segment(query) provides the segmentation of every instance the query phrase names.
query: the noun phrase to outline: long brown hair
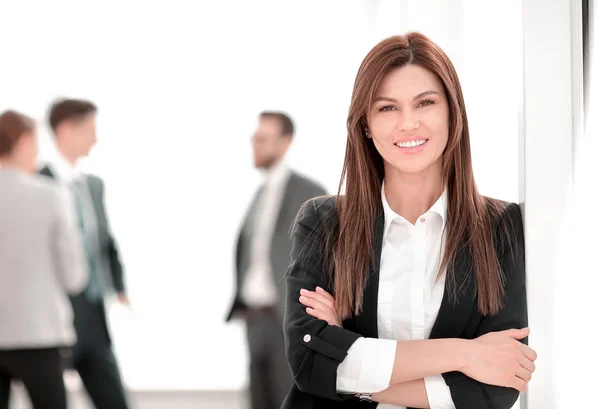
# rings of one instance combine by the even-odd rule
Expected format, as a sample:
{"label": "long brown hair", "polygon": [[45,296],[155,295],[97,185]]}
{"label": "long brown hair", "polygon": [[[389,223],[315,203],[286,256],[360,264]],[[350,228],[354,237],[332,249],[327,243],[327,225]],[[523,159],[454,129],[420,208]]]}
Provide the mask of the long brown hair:
{"label": "long brown hair", "polygon": [[[330,281],[334,291],[338,311],[344,318],[360,312],[369,269],[374,261],[373,228],[381,202],[381,188],[384,175],[383,160],[371,140],[365,136],[364,130],[368,128],[367,114],[375,93],[381,81],[391,70],[410,64],[416,64],[437,75],[445,87],[449,108],[449,134],[447,146],[442,156],[443,180],[447,188],[448,200],[445,250],[439,273],[446,271],[452,297],[456,300],[458,285],[453,267],[453,262],[461,245],[467,245],[472,258],[472,265],[476,280],[479,311],[485,315],[493,315],[501,309],[504,292],[503,275],[494,247],[492,217],[501,211],[502,205],[497,201],[484,197],[478,193],[473,175],[467,117],[461,88],[457,74],[447,55],[436,44],[420,33],[409,33],[384,39],[372,49],[362,63],[356,77],[347,123],[348,136],[343,170],[336,202],[337,215],[334,228],[328,231],[325,240],[325,257]],[[345,198],[340,194],[345,181]]]}
{"label": "long brown hair", "polygon": [[10,155],[17,144],[22,137],[33,132],[35,129],[35,123],[33,119],[27,116],[12,110],[4,111],[0,116],[0,157]]}

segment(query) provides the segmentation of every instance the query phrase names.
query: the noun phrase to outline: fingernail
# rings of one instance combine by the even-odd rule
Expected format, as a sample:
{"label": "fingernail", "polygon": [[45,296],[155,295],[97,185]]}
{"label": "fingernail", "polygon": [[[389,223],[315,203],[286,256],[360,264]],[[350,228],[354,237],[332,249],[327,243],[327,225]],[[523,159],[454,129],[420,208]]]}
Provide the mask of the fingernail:
{"label": "fingernail", "polygon": [[300,299],[300,301],[305,301],[308,299],[306,297],[302,296],[298,299]]}
{"label": "fingernail", "polygon": [[308,291],[304,289],[301,289],[300,292],[302,294],[306,293]]}
{"label": "fingernail", "polygon": [[321,287],[317,286],[316,289],[318,291],[323,291],[323,289]]}

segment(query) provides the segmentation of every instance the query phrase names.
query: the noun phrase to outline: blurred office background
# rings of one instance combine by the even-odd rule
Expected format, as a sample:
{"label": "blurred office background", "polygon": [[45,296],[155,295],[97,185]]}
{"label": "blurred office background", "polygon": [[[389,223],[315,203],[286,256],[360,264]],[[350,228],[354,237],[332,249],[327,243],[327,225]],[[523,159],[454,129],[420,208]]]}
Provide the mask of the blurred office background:
{"label": "blurred office background", "polygon": [[[233,248],[238,226],[260,180],[252,166],[250,139],[260,110],[286,110],[294,119],[298,130],[287,160],[294,168],[322,182],[331,194],[337,190],[345,146],[345,123],[355,74],[362,59],[374,44],[387,36],[417,30],[429,36],[449,54],[461,78],[470,122],[475,175],[483,194],[523,204],[525,211],[530,302],[531,343],[540,355],[537,373],[520,404],[537,409],[577,407],[572,399],[583,398],[597,371],[580,361],[597,362],[597,352],[588,329],[598,288],[598,230],[599,124],[592,112],[598,112],[598,64],[594,65],[594,25],[600,7],[591,0],[523,1],[417,0],[238,1],[102,2],[46,1],[3,2],[0,6],[3,63],[0,68],[0,109],[13,108],[35,116],[43,124],[49,102],[60,96],[87,98],[98,104],[98,144],[83,167],[105,178],[108,212],[121,248],[132,309],[109,301],[110,325],[124,380],[136,408],[245,408],[248,358],[243,325],[223,322],[233,292]],[[76,375],[68,374],[68,385],[78,409],[88,408]],[[56,155],[47,128],[42,130],[42,161]],[[28,408],[24,396],[14,408]]]}

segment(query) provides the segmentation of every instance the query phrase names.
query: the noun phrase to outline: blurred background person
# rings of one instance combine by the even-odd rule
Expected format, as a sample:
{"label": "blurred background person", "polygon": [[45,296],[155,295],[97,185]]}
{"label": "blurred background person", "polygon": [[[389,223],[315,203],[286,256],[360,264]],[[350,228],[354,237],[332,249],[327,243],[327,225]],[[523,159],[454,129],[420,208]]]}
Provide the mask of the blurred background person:
{"label": "blurred background person", "polygon": [[38,149],[35,123],[32,119],[13,111],[6,111],[0,117],[0,191],[3,199],[0,206],[0,409],[8,409],[11,379],[21,379],[35,408],[67,409],[60,353],[60,348],[74,344],[76,336],[73,326],[73,315],[67,293],[76,294],[83,290],[87,282],[87,272],[78,229],[67,190],[35,174]]}
{"label": "blurred background person", "polygon": [[81,231],[82,242],[86,253],[89,281],[85,291],[72,299],[78,340],[72,352],[72,364],[79,374],[92,401],[97,409],[123,409],[128,407],[117,362],[112,349],[104,302],[105,289],[112,285],[117,292],[121,303],[128,304],[124,287],[123,270],[116,244],[109,227],[104,205],[104,184],[100,178],[78,172],[76,166],[79,159],[87,155],[96,142],[96,106],[88,101],[69,99],[56,101],[50,108],[49,123],[54,134],[59,156],[53,163],[43,168],[40,173],[67,184],[72,188],[77,217]]}
{"label": "blurred background person", "polygon": [[288,115],[278,112],[262,112],[252,140],[255,167],[263,172],[264,182],[259,188],[251,204],[241,228],[235,253],[237,282],[233,304],[227,317],[227,321],[236,316],[243,318],[246,324],[250,359],[250,388],[252,409],[278,409],[292,384],[292,377],[285,355],[282,325],[285,305],[285,290],[282,278],[288,266],[291,247],[290,228],[302,204],[309,199],[326,194],[326,190],[317,183],[294,172],[286,164],[284,158],[291,144],[294,133],[294,124]]}

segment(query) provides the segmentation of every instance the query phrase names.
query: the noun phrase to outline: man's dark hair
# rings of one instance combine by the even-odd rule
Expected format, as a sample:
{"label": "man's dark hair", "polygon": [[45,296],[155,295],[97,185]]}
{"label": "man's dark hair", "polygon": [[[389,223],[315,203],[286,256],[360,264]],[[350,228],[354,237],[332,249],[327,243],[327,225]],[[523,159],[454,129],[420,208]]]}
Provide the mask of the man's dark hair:
{"label": "man's dark hair", "polygon": [[66,121],[76,121],[84,118],[88,115],[97,112],[97,107],[92,103],[86,100],[68,99],[62,99],[52,103],[49,114],[49,123],[53,131],[55,131],[59,125]]}
{"label": "man's dark hair", "polygon": [[294,135],[294,125],[292,120],[287,114],[280,112],[265,111],[260,113],[260,118],[267,118],[274,119],[278,120],[281,125],[282,132],[282,136],[287,135],[291,137]]}

